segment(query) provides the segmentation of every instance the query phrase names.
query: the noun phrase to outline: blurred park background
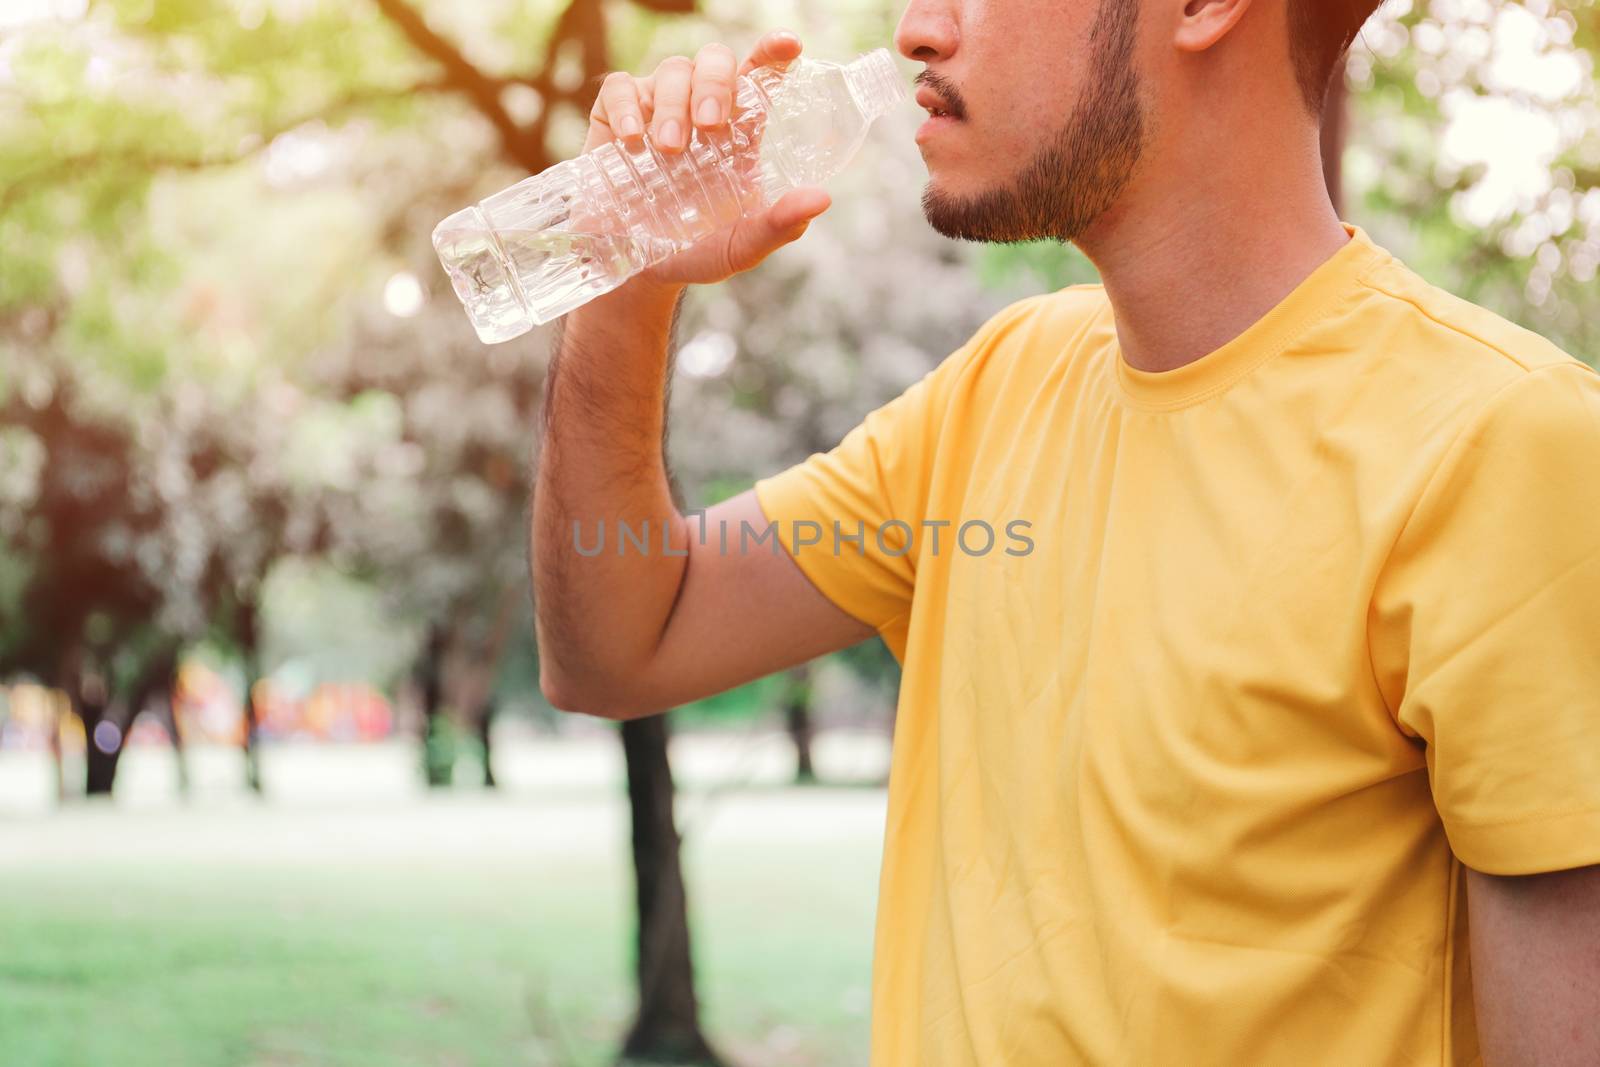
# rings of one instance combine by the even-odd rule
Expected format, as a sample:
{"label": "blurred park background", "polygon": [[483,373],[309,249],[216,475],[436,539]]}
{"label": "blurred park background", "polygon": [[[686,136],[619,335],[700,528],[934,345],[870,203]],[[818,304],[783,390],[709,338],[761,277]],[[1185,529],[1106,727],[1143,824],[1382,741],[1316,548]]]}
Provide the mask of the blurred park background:
{"label": "blurred park background", "polygon": [[[797,29],[811,55],[841,60],[890,42],[902,5],[881,0],[5,0],[0,6],[0,1063],[8,1065],[600,1065],[618,1060],[773,1065],[865,1064],[870,953],[897,669],[881,645],[868,645],[689,708],[627,725],[556,713],[540,699],[523,520],[549,334],[481,346],[434,258],[428,235],[445,214],[577,152],[600,77],[722,39],[741,53],[767,28]],[[1428,278],[1593,360],[1600,354],[1600,106],[1594,89],[1600,13],[1596,0],[1389,0],[1356,44],[1326,123],[1329,176],[1344,214]],[[1095,277],[1070,247],[957,245],[928,230],[918,203],[926,173],[910,136],[921,114],[911,106],[881,122],[804,239],[728,285],[691,291],[680,327],[670,459],[691,505],[717,501],[835,441],[1015,299]]]}

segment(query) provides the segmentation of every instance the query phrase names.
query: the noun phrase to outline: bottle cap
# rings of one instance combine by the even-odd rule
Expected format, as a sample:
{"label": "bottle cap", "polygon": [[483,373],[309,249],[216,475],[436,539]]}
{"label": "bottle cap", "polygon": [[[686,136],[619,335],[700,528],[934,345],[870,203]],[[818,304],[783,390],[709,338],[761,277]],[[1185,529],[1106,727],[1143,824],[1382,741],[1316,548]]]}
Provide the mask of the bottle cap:
{"label": "bottle cap", "polygon": [[851,93],[858,107],[870,123],[885,114],[898,104],[908,99],[910,94],[887,48],[880,48],[859,57],[844,67],[845,77]]}

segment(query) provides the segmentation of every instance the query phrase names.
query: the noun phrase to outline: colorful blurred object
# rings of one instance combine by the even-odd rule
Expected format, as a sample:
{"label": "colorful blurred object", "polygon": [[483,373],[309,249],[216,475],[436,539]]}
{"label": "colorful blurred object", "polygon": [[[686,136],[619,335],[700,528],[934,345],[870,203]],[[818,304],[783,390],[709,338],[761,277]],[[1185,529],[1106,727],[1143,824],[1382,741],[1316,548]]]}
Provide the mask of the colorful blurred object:
{"label": "colorful blurred object", "polygon": [[[64,739],[70,742],[75,735],[80,745],[83,734],[81,722],[71,715],[65,696],[59,691],[32,684],[20,684],[9,687],[0,686],[0,749],[39,751],[49,748],[53,731],[60,728]],[[77,734],[70,733],[75,725]]]}
{"label": "colorful blurred object", "polygon": [[[260,731],[263,738],[328,742],[374,742],[393,736],[397,719],[391,702],[378,688],[364,682],[327,682],[316,685],[302,697],[295,697],[290,688],[268,678],[256,683],[256,700],[261,718]],[[241,698],[226,678],[202,662],[190,660],[180,665],[173,694],[175,718],[185,743],[243,744],[244,718]],[[53,730],[61,730],[60,743],[66,751],[82,751],[84,733],[81,721],[69,713],[65,693],[33,684],[0,686],[0,750],[41,751],[49,749]],[[154,716],[142,714],[127,732],[125,744],[132,746],[171,744],[166,728]]]}
{"label": "colorful blurred object", "polygon": [[180,666],[173,692],[174,716],[184,740],[241,745],[243,738],[243,721],[242,706],[232,688],[222,676],[203,664],[190,660]]}
{"label": "colorful blurred object", "polygon": [[[345,742],[382,740],[394,734],[395,715],[388,699],[376,687],[360,682],[328,682],[317,685],[303,697],[295,697],[290,688],[266,677],[255,685],[255,699],[263,738]],[[204,664],[190,660],[181,667],[174,696],[176,716],[185,739],[239,745],[243,742],[244,719],[241,699],[227,679]]]}
{"label": "colorful blurred object", "polygon": [[358,682],[324,683],[317,686],[303,699],[297,700],[284,694],[270,679],[263,679],[257,686],[257,707],[263,709],[261,728],[263,735],[270,738],[327,741],[374,741],[386,738],[393,732],[394,716],[389,700],[371,685]]}

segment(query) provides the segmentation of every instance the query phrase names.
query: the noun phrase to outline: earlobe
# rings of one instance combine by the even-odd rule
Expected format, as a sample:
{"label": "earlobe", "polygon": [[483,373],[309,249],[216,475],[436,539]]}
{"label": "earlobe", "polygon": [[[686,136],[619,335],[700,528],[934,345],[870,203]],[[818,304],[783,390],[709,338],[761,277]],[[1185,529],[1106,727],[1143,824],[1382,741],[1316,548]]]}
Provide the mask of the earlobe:
{"label": "earlobe", "polygon": [[1209,49],[1225,38],[1237,25],[1251,6],[1252,0],[1185,0],[1173,43],[1182,51],[1201,52]]}

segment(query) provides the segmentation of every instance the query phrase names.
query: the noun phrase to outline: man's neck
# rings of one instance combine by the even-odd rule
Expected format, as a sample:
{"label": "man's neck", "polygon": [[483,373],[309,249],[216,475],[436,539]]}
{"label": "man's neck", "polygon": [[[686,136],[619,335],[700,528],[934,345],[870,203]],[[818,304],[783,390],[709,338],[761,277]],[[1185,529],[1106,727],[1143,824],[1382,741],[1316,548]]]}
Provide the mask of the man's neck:
{"label": "man's neck", "polygon": [[1271,183],[1224,180],[1182,196],[1150,196],[1151,190],[1139,190],[1107,214],[1079,244],[1099,270],[1114,312],[1122,360],[1137,371],[1164,372],[1194,362],[1239,336],[1287,296],[1350,240],[1322,186],[1320,165],[1310,165],[1299,179]]}

